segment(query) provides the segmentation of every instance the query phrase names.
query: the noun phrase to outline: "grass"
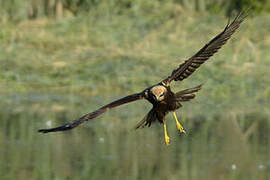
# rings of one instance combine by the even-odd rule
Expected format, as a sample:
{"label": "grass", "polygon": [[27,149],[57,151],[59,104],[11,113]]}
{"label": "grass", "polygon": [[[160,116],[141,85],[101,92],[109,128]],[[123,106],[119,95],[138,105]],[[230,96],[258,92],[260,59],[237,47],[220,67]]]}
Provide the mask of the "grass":
{"label": "grass", "polygon": [[133,132],[129,130],[141,119],[151,106],[145,102],[137,102],[114,110],[95,120],[85,124],[72,132],[45,135],[37,134],[36,130],[50,125],[55,126],[74,119],[115,99],[141,90],[167,77],[181,61],[191,56],[213,37],[223,29],[227,21],[224,17],[191,13],[166,19],[154,17],[156,23],[152,23],[153,18],[138,16],[90,16],[79,16],[56,21],[44,19],[1,24],[0,37],[0,108],[0,133],[1,145],[0,175],[1,179],[163,179],[242,179],[269,178],[269,118],[270,96],[269,47],[270,41],[268,15],[248,18],[227,45],[215,56],[188,79],[180,83],[174,83],[172,87],[174,91],[204,83],[203,89],[199,92],[197,98],[183,107],[178,113],[188,132],[188,136],[179,135],[170,114],[167,118],[172,145],[168,148],[163,144],[163,128],[157,124],[149,129]]}

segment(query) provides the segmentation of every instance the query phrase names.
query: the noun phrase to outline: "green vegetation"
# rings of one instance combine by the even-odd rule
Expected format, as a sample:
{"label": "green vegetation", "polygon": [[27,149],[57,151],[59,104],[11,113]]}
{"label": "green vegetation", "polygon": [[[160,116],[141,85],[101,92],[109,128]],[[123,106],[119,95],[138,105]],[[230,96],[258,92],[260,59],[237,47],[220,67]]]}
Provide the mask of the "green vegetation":
{"label": "green vegetation", "polygon": [[[168,149],[164,144],[162,127],[158,124],[138,131],[131,131],[132,127],[143,117],[150,107],[149,103],[141,101],[118,108],[93,121],[87,123],[70,132],[50,134],[38,134],[37,129],[61,124],[70,121],[115,99],[138,91],[168,76],[179,63],[192,55],[221,30],[228,21],[224,16],[190,11],[182,6],[171,6],[173,1],[166,3],[162,1],[143,3],[139,1],[133,1],[144,6],[133,6],[132,13],[128,12],[122,7],[93,10],[85,14],[74,15],[58,20],[43,18],[32,20],[24,20],[20,13],[24,10],[19,8],[27,4],[22,1],[13,0],[0,3],[21,3],[18,7],[21,11],[11,8],[21,22],[9,22],[2,19],[0,31],[0,148],[0,179],[129,179],[234,179],[269,179],[270,175],[270,110],[270,73],[269,68],[270,22],[268,13],[248,18],[227,45],[216,55],[188,79],[180,83],[174,83],[172,88],[176,91],[204,83],[203,89],[199,92],[197,98],[191,102],[185,104],[177,113],[188,132],[188,136],[181,135],[177,132],[172,115],[168,115],[168,128],[172,143]],[[111,5],[104,1],[103,6],[116,6],[117,1],[109,1]],[[130,1],[125,1],[127,7]]]}
{"label": "green vegetation", "polygon": [[106,14],[123,15],[128,14],[133,15],[144,14],[144,15],[157,11],[162,15],[169,16],[174,16],[176,12],[177,14],[184,9],[190,11],[194,11],[217,13],[224,12],[230,15],[232,12],[250,8],[254,14],[258,14],[270,11],[270,0],[264,0],[214,0],[158,0],[154,1],[134,0],[8,0],[10,1],[0,0],[0,13],[1,15],[0,20],[5,21],[9,19],[16,20],[16,21],[26,19],[34,19],[40,17],[55,17],[57,18],[68,17],[80,14],[86,14],[98,11],[103,15]]}

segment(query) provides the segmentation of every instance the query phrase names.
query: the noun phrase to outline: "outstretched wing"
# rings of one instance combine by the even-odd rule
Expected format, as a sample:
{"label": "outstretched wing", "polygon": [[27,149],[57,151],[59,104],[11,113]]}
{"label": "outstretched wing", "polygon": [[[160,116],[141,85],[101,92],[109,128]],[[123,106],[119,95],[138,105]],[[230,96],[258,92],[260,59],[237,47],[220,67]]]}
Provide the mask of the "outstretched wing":
{"label": "outstretched wing", "polygon": [[246,13],[240,12],[231,23],[229,22],[222,32],[219,34],[208,43],[193,56],[180,65],[177,69],[175,69],[169,77],[164,80],[163,81],[164,84],[169,85],[169,83],[173,80],[177,81],[181,81],[186,78],[193,73],[196,69],[213,55],[223,46],[236,30],[243,21],[247,15]]}
{"label": "outstretched wing", "polygon": [[72,121],[66,124],[55,128],[47,129],[42,129],[38,130],[38,132],[45,133],[60,131],[64,131],[73,129],[74,128],[88,120],[93,119],[99,116],[109,110],[115,107],[128,103],[145,98],[143,93],[136,93],[122,98],[118,100],[114,101],[109,104],[108,104],[93,112],[87,114],[78,119]]}

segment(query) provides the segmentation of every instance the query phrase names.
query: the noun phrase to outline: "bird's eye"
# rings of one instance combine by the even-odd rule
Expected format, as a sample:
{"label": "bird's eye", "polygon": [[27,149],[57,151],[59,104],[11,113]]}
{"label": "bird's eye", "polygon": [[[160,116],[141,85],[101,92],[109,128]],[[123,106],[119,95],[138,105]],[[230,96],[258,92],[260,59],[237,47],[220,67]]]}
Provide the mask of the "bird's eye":
{"label": "bird's eye", "polygon": [[160,96],[160,97],[164,96],[164,94],[163,92]]}

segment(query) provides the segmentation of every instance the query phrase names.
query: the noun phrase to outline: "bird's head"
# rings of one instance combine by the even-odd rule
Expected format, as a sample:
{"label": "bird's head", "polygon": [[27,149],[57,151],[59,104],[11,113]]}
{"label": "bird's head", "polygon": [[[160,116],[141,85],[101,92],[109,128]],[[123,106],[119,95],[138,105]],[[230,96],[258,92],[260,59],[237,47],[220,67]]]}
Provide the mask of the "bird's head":
{"label": "bird's head", "polygon": [[155,86],[150,89],[150,93],[153,98],[157,101],[161,101],[164,100],[166,92],[167,92],[167,90],[164,86],[160,85],[156,85],[158,86]]}

